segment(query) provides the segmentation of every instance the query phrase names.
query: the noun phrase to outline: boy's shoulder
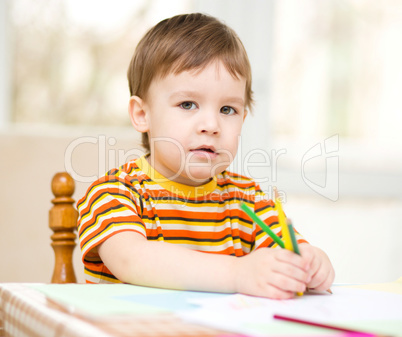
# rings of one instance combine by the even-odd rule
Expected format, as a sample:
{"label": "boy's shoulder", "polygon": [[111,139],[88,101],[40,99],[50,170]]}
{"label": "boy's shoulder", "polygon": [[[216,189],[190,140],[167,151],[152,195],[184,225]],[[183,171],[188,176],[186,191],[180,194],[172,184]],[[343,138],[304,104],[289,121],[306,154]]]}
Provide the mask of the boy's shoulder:
{"label": "boy's shoulder", "polygon": [[81,205],[86,200],[91,198],[91,196],[96,196],[105,192],[107,192],[116,188],[120,188],[132,190],[134,186],[143,180],[146,180],[147,178],[143,173],[140,168],[137,161],[139,159],[133,159],[122,165],[118,168],[114,168],[109,170],[106,174],[100,177],[91,183],[87,190],[85,194],[82,198],[78,200],[77,205]]}
{"label": "boy's shoulder", "polygon": [[141,169],[138,160],[140,159],[134,159],[129,161],[117,168],[113,168],[108,171],[102,176],[97,179],[93,184],[100,184],[113,181],[127,182],[131,182],[138,179],[145,179],[144,174]]}
{"label": "boy's shoulder", "polygon": [[117,176],[121,175],[126,176],[126,175],[130,176],[134,176],[138,175],[142,173],[141,168],[140,162],[143,158],[137,158],[135,159],[129,160],[129,161],[117,168],[114,168],[110,170],[106,173],[106,176]]}
{"label": "boy's shoulder", "polygon": [[217,182],[219,186],[227,185],[234,185],[241,188],[259,188],[258,185],[254,179],[250,177],[226,170],[217,176]]}

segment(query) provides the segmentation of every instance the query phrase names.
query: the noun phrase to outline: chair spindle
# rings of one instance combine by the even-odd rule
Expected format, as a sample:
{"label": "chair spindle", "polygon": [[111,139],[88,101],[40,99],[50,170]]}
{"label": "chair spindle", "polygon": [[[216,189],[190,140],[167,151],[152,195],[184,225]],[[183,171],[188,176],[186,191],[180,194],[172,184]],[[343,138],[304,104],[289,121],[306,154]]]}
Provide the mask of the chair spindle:
{"label": "chair spindle", "polygon": [[56,173],[52,181],[51,188],[55,197],[52,201],[53,205],[49,212],[49,226],[54,233],[51,237],[52,241],[51,246],[53,247],[55,255],[55,265],[51,283],[76,283],[76,278],[73,266],[73,251],[76,245],[75,240],[76,236],[75,232],[77,224],[78,213],[73,205],[75,201],[72,197],[75,189],[75,183],[71,176],[65,172],[60,173]]}

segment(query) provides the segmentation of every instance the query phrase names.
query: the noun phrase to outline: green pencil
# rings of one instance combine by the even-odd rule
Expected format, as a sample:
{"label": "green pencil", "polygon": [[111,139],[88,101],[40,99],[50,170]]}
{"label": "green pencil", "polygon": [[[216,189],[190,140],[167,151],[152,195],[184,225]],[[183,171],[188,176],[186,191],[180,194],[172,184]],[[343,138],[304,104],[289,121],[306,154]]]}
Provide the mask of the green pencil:
{"label": "green pencil", "polygon": [[288,226],[291,239],[294,251],[296,254],[300,255],[300,251],[299,250],[298,245],[295,234],[292,224],[291,220],[289,219],[287,219],[287,226]]}
{"label": "green pencil", "polygon": [[282,240],[259,218],[255,212],[251,209],[244,203],[243,204],[242,202],[241,207],[248,216],[261,227],[261,229],[273,239],[280,247],[285,248],[285,246]]}

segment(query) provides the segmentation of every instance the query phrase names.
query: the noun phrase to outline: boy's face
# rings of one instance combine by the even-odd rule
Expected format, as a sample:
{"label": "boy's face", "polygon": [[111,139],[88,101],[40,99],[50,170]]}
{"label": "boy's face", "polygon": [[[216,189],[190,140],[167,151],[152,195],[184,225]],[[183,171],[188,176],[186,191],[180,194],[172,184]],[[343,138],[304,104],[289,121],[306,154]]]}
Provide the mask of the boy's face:
{"label": "boy's face", "polygon": [[[195,186],[206,183],[213,176],[221,172],[229,166],[236,154],[243,122],[246,116],[245,105],[245,90],[246,82],[244,78],[235,79],[220,62],[213,62],[200,71],[185,71],[176,75],[172,73],[163,78],[157,78],[152,82],[148,91],[146,101],[136,98],[143,112],[143,123],[139,131],[148,133],[151,147],[150,164],[161,174],[167,178],[179,183]],[[132,120],[135,117],[131,111]]]}

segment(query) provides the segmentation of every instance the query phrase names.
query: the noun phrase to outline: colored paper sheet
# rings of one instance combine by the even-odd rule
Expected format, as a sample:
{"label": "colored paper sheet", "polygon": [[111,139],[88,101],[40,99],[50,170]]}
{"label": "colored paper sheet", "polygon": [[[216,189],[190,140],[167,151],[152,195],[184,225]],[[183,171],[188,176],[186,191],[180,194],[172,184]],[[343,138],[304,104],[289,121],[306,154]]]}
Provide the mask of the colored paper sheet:
{"label": "colored paper sheet", "polygon": [[125,284],[37,284],[29,286],[43,293],[52,300],[57,302],[70,312],[78,312],[82,315],[91,316],[142,314],[172,313],[179,310],[189,310],[199,307],[192,304],[192,300],[204,298],[215,298],[229,295],[223,294],[219,294],[199,292],[188,292],[155,288],[136,286]]}

